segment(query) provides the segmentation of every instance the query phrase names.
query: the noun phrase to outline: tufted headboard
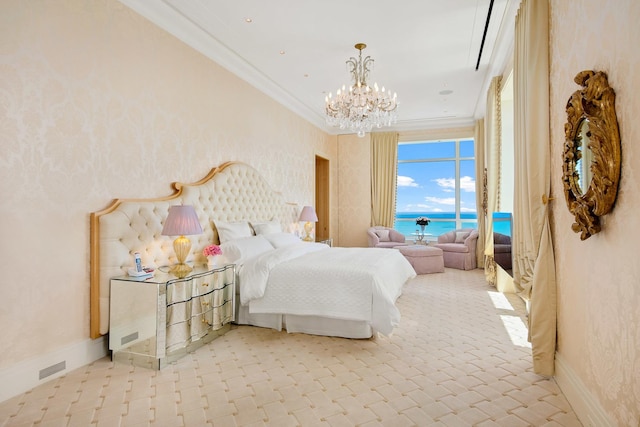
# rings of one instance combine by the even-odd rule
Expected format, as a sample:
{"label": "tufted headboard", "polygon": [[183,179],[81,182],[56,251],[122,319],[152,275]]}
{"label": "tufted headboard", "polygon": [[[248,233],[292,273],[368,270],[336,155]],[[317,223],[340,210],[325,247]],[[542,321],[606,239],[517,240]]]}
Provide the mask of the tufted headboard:
{"label": "tufted headboard", "polygon": [[206,245],[219,242],[215,227],[215,220],[229,222],[243,220],[257,222],[279,219],[284,230],[292,231],[296,227],[299,214],[297,204],[283,202],[281,194],[273,191],[261,175],[249,165],[237,162],[229,162],[211,170],[205,178],[193,184],[173,183],[174,193],[166,197],[151,199],[116,199],[106,209],[90,214],[90,252],[91,320],[90,331],[92,339],[108,333],[109,327],[109,306],[110,278],[126,274],[127,268],[132,266],[134,252],[140,252],[143,265],[155,268],[176,263],[173,247],[173,237],[161,235],[163,225],[171,205],[181,204],[194,206],[203,229],[203,234],[189,237],[192,243],[192,250],[186,261],[195,264],[205,264],[206,260],[201,252]]}

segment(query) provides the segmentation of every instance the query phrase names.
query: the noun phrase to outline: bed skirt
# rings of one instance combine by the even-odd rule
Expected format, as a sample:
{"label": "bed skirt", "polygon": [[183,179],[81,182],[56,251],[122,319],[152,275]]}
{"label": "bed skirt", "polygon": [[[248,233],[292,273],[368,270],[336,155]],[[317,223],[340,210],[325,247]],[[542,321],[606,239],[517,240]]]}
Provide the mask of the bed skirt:
{"label": "bed skirt", "polygon": [[248,325],[269,328],[281,331],[283,329],[290,333],[304,333],[314,335],[333,336],[345,338],[364,339],[370,338],[374,335],[371,327],[367,322],[350,320],[335,319],[316,316],[309,316],[274,314],[249,313],[249,307],[240,305],[239,302],[240,298],[236,298],[236,323],[240,325]]}

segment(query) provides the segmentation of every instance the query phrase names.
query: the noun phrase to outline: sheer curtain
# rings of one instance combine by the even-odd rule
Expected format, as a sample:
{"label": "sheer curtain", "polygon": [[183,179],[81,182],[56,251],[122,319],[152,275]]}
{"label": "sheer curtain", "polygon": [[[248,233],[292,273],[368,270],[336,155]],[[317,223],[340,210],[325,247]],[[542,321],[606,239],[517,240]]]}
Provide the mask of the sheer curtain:
{"label": "sheer curtain", "polygon": [[397,164],[397,150],[399,134],[394,132],[376,133],[371,133],[371,219],[372,225],[379,225],[387,227],[393,227],[395,218],[396,200]]}
{"label": "sheer curtain", "polygon": [[485,146],[484,139],[484,119],[480,119],[475,122],[474,136],[476,184],[477,226],[479,237],[478,236],[476,251],[477,265],[480,266],[484,265],[484,250],[485,228],[485,221],[487,212],[486,171],[484,157]]}
{"label": "sheer curtain", "polygon": [[485,275],[488,282],[495,286],[497,285],[497,268],[494,256],[493,225],[493,213],[499,209],[500,180],[501,128],[501,120],[500,97],[502,76],[498,76],[493,78],[488,91],[485,124],[485,146],[484,159],[486,170],[486,219],[484,243],[484,261]]}
{"label": "sheer curtain", "polygon": [[549,11],[548,0],[522,0],[516,19],[514,57],[514,118],[515,148],[514,236],[512,240],[514,283],[524,298],[529,302],[529,339],[532,345],[533,367],[535,372],[542,375],[553,375],[556,343],[556,289],[555,264],[547,207],[542,200],[550,192],[549,89],[549,26]]}

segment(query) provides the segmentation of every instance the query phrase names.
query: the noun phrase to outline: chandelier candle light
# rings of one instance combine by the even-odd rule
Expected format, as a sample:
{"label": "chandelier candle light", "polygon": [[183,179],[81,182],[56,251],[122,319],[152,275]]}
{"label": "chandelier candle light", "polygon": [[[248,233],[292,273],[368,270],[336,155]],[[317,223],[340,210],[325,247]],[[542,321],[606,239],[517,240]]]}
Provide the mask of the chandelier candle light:
{"label": "chandelier candle light", "polygon": [[366,81],[374,61],[369,55],[362,59],[362,51],[367,45],[363,43],[359,43],[354,46],[359,52],[358,58],[351,57],[346,63],[350,68],[353,83],[347,91],[345,86],[338,90],[334,99],[331,93],[325,98],[325,109],[327,123],[331,126],[336,126],[342,129],[349,129],[362,137],[374,127],[390,126],[397,121],[397,96],[395,92],[392,96],[390,91],[386,91],[384,87],[380,90],[375,82],[373,87],[368,86]]}

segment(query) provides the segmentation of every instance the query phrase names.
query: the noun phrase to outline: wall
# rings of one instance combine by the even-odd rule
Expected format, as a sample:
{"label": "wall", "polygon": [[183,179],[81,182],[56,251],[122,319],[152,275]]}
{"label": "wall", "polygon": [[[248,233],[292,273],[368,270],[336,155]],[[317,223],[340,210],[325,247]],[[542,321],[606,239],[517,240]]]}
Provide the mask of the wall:
{"label": "wall", "polygon": [[356,134],[338,135],[338,156],[339,160],[338,171],[339,190],[338,203],[339,207],[338,212],[340,237],[339,241],[340,246],[349,247],[368,247],[368,242],[366,231],[371,225],[371,183],[370,174],[371,138],[369,133],[360,139]]}
{"label": "wall", "polygon": [[[112,0],[23,1],[2,2],[0,33],[0,191],[4,198],[0,208],[0,233],[4,242],[0,248],[3,270],[0,280],[0,343],[0,384],[0,400],[6,397],[8,384],[14,384],[16,372],[36,371],[67,357],[67,370],[95,356],[81,354],[93,350],[89,341],[89,213],[106,207],[113,198],[159,197],[170,194],[170,182],[193,182],[203,177],[211,168],[231,159],[245,162],[260,170],[273,187],[283,192],[285,200],[302,204],[314,204],[314,155],[320,153],[331,161],[333,183],[337,182],[337,138],[323,132],[116,1]],[[337,201],[337,185],[332,185],[331,200]],[[98,357],[104,350],[104,343],[98,343]],[[18,383],[11,391],[20,391]]]}
{"label": "wall", "polygon": [[[640,53],[638,46],[640,31],[637,22],[640,17],[640,3],[635,0],[621,0],[609,3],[596,0],[573,1],[551,0],[550,51],[551,119],[552,193],[556,199],[552,205],[552,222],[556,260],[558,296],[558,338],[557,379],[576,411],[585,415],[582,420],[585,425],[603,425],[638,426],[640,421],[640,266],[637,255],[640,236],[640,193],[636,190],[640,177],[640,97]],[[565,203],[562,182],[562,157],[566,117],[565,106],[571,94],[580,87],[572,81],[575,75],[585,69],[605,71],[616,94],[616,107],[622,142],[622,172],[618,198],[613,211],[603,218],[601,232],[583,242],[570,228],[573,221]]]}

